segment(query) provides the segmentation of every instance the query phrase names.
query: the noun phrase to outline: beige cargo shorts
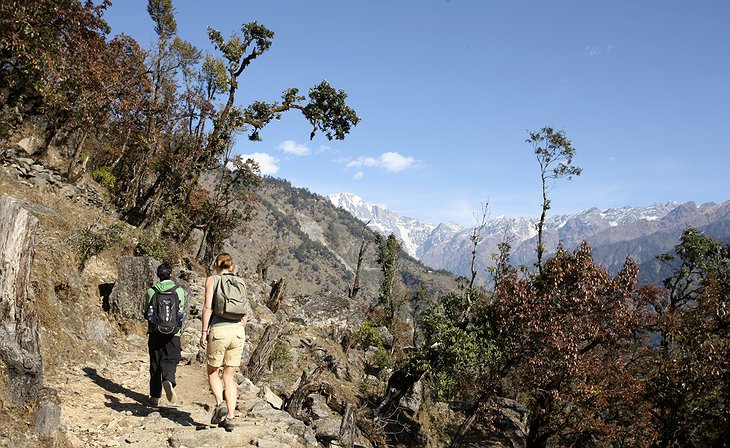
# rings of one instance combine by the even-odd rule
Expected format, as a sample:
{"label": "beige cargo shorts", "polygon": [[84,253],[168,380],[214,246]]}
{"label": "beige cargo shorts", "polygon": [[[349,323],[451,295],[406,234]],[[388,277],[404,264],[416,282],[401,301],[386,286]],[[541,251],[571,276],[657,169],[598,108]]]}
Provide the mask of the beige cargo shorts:
{"label": "beige cargo shorts", "polygon": [[233,366],[238,367],[241,362],[242,355],[245,338],[245,327],[241,324],[231,324],[229,325],[216,325],[211,327],[209,331],[206,355],[208,365],[215,367],[228,366]]}

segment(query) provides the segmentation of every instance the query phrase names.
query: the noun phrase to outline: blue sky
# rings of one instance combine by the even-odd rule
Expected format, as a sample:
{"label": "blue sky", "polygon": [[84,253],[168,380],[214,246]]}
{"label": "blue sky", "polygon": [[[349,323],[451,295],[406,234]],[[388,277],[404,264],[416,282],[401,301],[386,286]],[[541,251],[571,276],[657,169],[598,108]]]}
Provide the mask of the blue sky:
{"label": "blue sky", "polygon": [[[293,185],[321,194],[349,192],[408,216],[432,223],[449,221],[472,227],[482,203],[489,201],[490,216],[539,216],[541,200],[539,169],[526,135],[547,125],[564,130],[576,149],[574,164],[584,169],[582,176],[556,183],[550,193],[553,214],[570,213],[592,207],[644,206],[667,201],[723,202],[730,199],[730,105],[730,0],[501,1],[479,0],[260,1],[234,0],[174,1],[180,37],[215,55],[206,37],[207,25],[229,36],[247,22],[257,21],[276,33],[271,49],[246,70],[236,99],[243,106],[255,99],[275,101],[286,88],[296,87],[305,92],[323,79],[348,93],[348,102],[363,120],[344,141],[328,141],[322,134],[309,141],[309,124],[293,111],[263,130],[261,143],[239,138],[235,150],[241,154],[255,154],[265,173],[290,180]],[[127,33],[149,49],[154,39],[153,25],[146,12],[146,0],[116,0],[105,15],[113,34]]]}

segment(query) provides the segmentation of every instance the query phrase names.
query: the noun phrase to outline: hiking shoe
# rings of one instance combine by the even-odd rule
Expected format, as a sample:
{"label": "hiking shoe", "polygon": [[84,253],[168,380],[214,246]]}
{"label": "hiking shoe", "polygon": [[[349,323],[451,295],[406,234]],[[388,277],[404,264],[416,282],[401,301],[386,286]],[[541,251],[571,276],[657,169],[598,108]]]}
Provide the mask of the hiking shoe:
{"label": "hiking shoe", "polygon": [[220,424],[219,422],[219,426],[224,428],[226,432],[232,432],[235,426],[233,422],[233,418],[230,418],[226,417]]}
{"label": "hiking shoe", "polygon": [[159,402],[160,398],[156,397],[148,397],[147,401],[147,405],[152,406],[150,407],[155,407],[159,406]]}
{"label": "hiking shoe", "polygon": [[177,395],[171,382],[167,380],[163,382],[163,388],[164,388],[167,400],[171,403],[175,403],[177,400]]}
{"label": "hiking shoe", "polygon": [[221,424],[226,416],[228,412],[227,406],[225,402],[216,405],[214,409],[213,415],[211,419],[211,424]]}

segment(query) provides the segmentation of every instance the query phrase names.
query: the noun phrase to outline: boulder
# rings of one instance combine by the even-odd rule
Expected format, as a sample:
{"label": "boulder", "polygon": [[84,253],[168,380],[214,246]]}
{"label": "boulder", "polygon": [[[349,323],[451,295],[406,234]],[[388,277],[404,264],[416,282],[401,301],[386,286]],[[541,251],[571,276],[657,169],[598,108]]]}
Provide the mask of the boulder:
{"label": "boulder", "polygon": [[157,282],[156,270],[159,262],[150,257],[123,256],[118,258],[118,274],[117,279],[109,299],[111,313],[125,319],[144,320],[144,302],[147,289]]}
{"label": "boulder", "polygon": [[[144,303],[147,290],[153,285],[159,281],[155,272],[160,262],[148,256],[123,256],[118,258],[117,265],[118,274],[116,282],[109,297],[109,307],[111,313],[125,319],[144,320]],[[184,290],[186,299],[185,314],[189,316],[191,292],[190,284],[173,273],[173,280]],[[186,319],[183,325],[185,329],[190,324],[191,319]]]}

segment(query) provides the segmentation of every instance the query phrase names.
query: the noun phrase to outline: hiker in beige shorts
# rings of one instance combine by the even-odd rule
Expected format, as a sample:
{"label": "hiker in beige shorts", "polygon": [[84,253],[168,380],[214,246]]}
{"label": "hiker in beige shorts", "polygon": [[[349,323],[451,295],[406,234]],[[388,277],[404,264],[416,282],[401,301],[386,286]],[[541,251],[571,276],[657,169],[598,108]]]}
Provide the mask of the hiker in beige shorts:
{"label": "hiker in beige shorts", "polygon": [[[245,315],[240,319],[226,319],[213,313],[213,298],[217,283],[225,275],[233,275],[234,264],[230,255],[226,253],[221,253],[216,258],[212,266],[216,273],[206,278],[205,291],[205,301],[202,312],[202,332],[200,340],[201,348],[206,349],[207,371],[210,388],[215,398],[216,404],[210,423],[224,427],[226,431],[232,431],[234,427],[233,421],[237,398],[237,384],[235,380],[236,369],[240,366],[245,338],[245,327],[249,315]],[[219,370],[222,366],[223,370],[222,381],[219,375]]]}

